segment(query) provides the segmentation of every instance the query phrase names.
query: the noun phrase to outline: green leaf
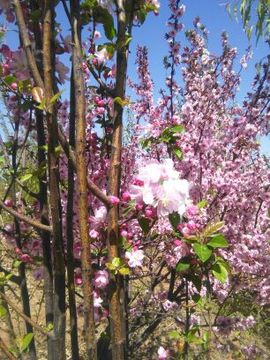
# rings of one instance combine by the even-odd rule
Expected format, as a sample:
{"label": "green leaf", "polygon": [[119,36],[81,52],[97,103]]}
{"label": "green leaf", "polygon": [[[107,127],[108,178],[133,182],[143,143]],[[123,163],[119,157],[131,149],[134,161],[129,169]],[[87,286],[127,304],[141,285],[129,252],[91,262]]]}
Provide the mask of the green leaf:
{"label": "green leaf", "polygon": [[185,130],[184,126],[180,125],[176,125],[172,127],[171,126],[170,131],[173,133],[180,133],[184,131]]}
{"label": "green leaf", "polygon": [[180,224],[181,218],[179,214],[180,213],[174,212],[170,214],[169,215],[169,220],[172,226],[175,230],[177,230],[177,226]]}
{"label": "green leaf", "polygon": [[223,228],[224,224],[224,222],[222,221],[218,222],[212,224],[209,224],[204,230],[202,234],[203,238],[204,236],[205,238],[210,236],[216,233],[222,228]]}
{"label": "green leaf", "polygon": [[206,262],[210,257],[212,254],[212,249],[208,248],[207,245],[202,244],[198,243],[194,243],[193,246],[194,251],[202,262]]}
{"label": "green leaf", "polygon": [[212,269],[211,270],[215,278],[221,282],[221,283],[225,283],[227,281],[228,277],[228,271],[225,265],[221,262],[216,262],[212,267]]}
{"label": "green leaf", "polygon": [[0,305],[0,318],[5,316],[7,312],[6,308],[4,306]]}
{"label": "green leaf", "polygon": [[186,336],[186,341],[189,343],[198,344],[202,344],[204,341],[202,339],[195,335],[198,331],[199,330],[198,327],[195,327],[191,328],[188,332]]}
{"label": "green leaf", "polygon": [[84,0],[81,4],[81,9],[86,10],[91,10],[96,4],[96,0]]}
{"label": "green leaf", "polygon": [[210,339],[210,335],[209,331],[206,331],[203,335],[203,339],[205,343],[208,343]]}
{"label": "green leaf", "polygon": [[20,346],[20,351],[23,352],[27,350],[33,338],[34,334],[33,333],[29,333],[25,335],[21,341]]}
{"label": "green leaf", "polygon": [[125,275],[129,275],[130,273],[130,272],[129,268],[125,267],[123,267],[119,269],[119,273],[124,276]]}
{"label": "green leaf", "polygon": [[12,264],[12,268],[17,268],[21,265],[22,261],[20,260],[14,260],[14,262]]}
{"label": "green leaf", "polygon": [[31,173],[29,173],[24,175],[20,178],[21,182],[25,182],[32,178],[33,174]]}
{"label": "green leaf", "polygon": [[57,101],[63,92],[64,91],[61,91],[57,93],[49,100],[49,104],[52,105]]}
{"label": "green leaf", "polygon": [[120,97],[116,97],[112,100],[116,103],[117,103],[122,107],[123,107],[129,104],[129,100],[125,99],[121,99]]}
{"label": "green leaf", "polygon": [[145,149],[151,146],[151,145],[154,140],[152,137],[150,138],[149,138],[141,140],[141,145],[143,149]]}
{"label": "green leaf", "polygon": [[35,107],[40,110],[45,111],[47,110],[46,103],[45,99],[43,99],[40,104]]}
{"label": "green leaf", "polygon": [[35,22],[37,22],[41,19],[42,15],[42,10],[40,9],[36,9],[38,10],[32,10],[30,14],[30,19]]}
{"label": "green leaf", "polygon": [[186,257],[182,259],[181,259],[176,266],[176,271],[179,272],[185,271],[189,269],[190,267],[190,258]]}
{"label": "green leaf", "polygon": [[107,263],[105,264],[107,268],[111,271],[113,271],[117,268],[113,265],[112,264],[112,263]]}
{"label": "green leaf", "polygon": [[197,303],[201,302],[201,298],[202,299],[200,295],[201,294],[195,293],[192,297],[193,301],[196,303]]}
{"label": "green leaf", "polygon": [[121,263],[121,259],[119,257],[115,257],[114,259],[113,257],[112,264],[115,268],[116,268],[120,267],[122,262]]}
{"label": "green leaf", "polygon": [[180,161],[183,157],[183,154],[181,150],[182,149],[176,148],[175,149],[174,147],[173,152],[177,157]]}
{"label": "green leaf", "polygon": [[200,345],[204,343],[203,339],[200,338],[192,334],[189,334],[186,339],[189,344],[195,344]]}
{"label": "green leaf", "polygon": [[53,330],[53,327],[54,329],[53,323],[49,322],[47,326],[46,325],[46,330],[49,332]]}
{"label": "green leaf", "polygon": [[108,10],[100,6],[96,6],[93,10],[93,14],[95,21],[103,24],[105,34],[108,39],[111,40],[115,37],[116,33],[116,31],[114,27],[114,21],[112,16]]}
{"label": "green leaf", "polygon": [[7,75],[4,79],[4,80],[7,85],[11,85],[14,81],[15,83],[17,79],[12,75]]}
{"label": "green leaf", "polygon": [[216,234],[218,235],[213,235],[210,240],[207,244],[207,246],[209,246],[213,248],[224,248],[228,247],[228,243],[227,241],[222,234]]}
{"label": "green leaf", "polygon": [[146,218],[142,217],[138,219],[139,224],[141,228],[144,233],[144,234],[148,234],[148,233],[150,229],[150,221]]}
{"label": "green leaf", "polygon": [[207,200],[203,200],[201,201],[196,204],[198,208],[201,208],[199,209],[204,208],[208,205],[208,204]]}
{"label": "green leaf", "polygon": [[141,24],[143,24],[145,20],[147,15],[147,11],[146,10],[142,8],[143,9],[141,9],[137,12],[137,16]]}
{"label": "green leaf", "polygon": [[177,340],[181,338],[181,333],[175,330],[170,332],[169,331],[168,336],[172,339],[173,339]]}

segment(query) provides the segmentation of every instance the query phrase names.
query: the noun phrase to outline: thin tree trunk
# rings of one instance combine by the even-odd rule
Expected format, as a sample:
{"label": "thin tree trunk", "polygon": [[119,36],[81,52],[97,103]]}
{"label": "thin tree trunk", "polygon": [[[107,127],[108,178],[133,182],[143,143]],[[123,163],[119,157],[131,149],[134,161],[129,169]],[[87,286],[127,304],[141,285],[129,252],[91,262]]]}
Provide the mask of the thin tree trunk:
{"label": "thin tree trunk", "polygon": [[[45,314],[46,326],[53,323],[53,277],[52,270],[51,247],[50,241],[51,237],[48,232],[42,231],[41,233],[43,256],[43,272],[44,288],[45,310]],[[45,134],[43,120],[43,115],[41,111],[37,110],[36,113],[37,135],[38,151],[38,164],[39,168],[45,165],[46,161],[46,157],[44,147],[46,143],[45,138]],[[42,224],[49,225],[48,214],[47,186],[47,174],[45,173],[39,180],[39,203],[40,219]],[[47,340],[47,360],[53,360],[53,348],[52,339],[48,337]]]}
{"label": "thin tree trunk", "polygon": [[[74,169],[71,161],[69,158],[68,163],[68,191],[67,202],[66,225],[67,249],[67,265],[68,289],[69,303],[70,325],[71,330],[70,337],[71,335],[71,340],[72,360],[79,360],[78,332],[77,321],[76,302],[75,293],[74,270],[74,265],[73,246],[74,242],[73,229],[73,214],[74,188]],[[69,130],[69,145],[74,149],[75,143],[75,97],[74,88],[72,85],[70,91],[70,107]],[[73,74],[72,76],[71,82],[73,85]]]}
{"label": "thin tree trunk", "polygon": [[73,45],[72,57],[73,73],[73,77],[74,83],[70,86],[74,86],[75,96],[75,109],[76,131],[76,148],[77,178],[78,200],[78,205],[79,225],[81,241],[81,260],[83,283],[84,305],[84,322],[85,338],[87,350],[87,359],[92,360],[97,359],[97,349],[95,335],[94,310],[93,301],[92,269],[89,231],[88,216],[88,196],[87,169],[85,159],[85,132],[86,128],[85,117],[85,97],[84,78],[81,64],[82,64],[81,32],[80,25],[80,9],[78,0],[71,0],[72,35]]}
{"label": "thin tree trunk", "polygon": [[59,167],[56,149],[58,142],[58,133],[55,106],[49,104],[50,100],[54,94],[53,90],[54,88],[53,78],[54,72],[54,48],[53,44],[54,28],[54,3],[48,0],[44,0],[44,5],[43,42],[43,55],[44,77],[45,97],[47,106],[46,113],[46,118],[48,133],[48,160],[49,182],[49,199],[52,222],[53,242],[52,246],[53,254],[53,267],[54,289],[53,300],[54,304],[53,315],[53,329],[54,333],[53,348],[53,359],[58,360],[65,360],[66,356],[65,345],[65,271],[64,252],[62,232],[61,212],[59,182]]}
{"label": "thin tree trunk", "polygon": [[[43,253],[43,272],[44,288],[45,310],[45,314],[46,326],[53,323],[53,276],[52,269],[51,246],[50,242],[51,238],[50,233],[41,230],[42,247]],[[37,137],[37,141],[38,149],[37,151],[38,165],[39,170],[46,165],[46,155],[45,151],[46,139],[44,125],[43,120],[44,122],[43,114],[41,110],[36,109],[35,113]],[[39,193],[38,198],[39,204],[40,218],[41,224],[49,225],[47,189],[47,170],[45,173],[41,172],[39,179]],[[42,39],[39,24],[35,22],[33,24],[35,41],[37,52],[40,61],[36,63],[41,65],[38,67],[39,73],[42,73],[41,63],[42,65]],[[47,360],[53,360],[53,350],[52,337],[47,337]],[[32,0],[31,5],[34,11],[35,10],[39,9],[39,5],[37,1]]]}
{"label": "thin tree trunk", "polygon": [[[124,300],[120,298],[124,296],[122,279],[117,275],[115,276],[111,275],[112,289],[109,305],[111,318],[110,317],[111,330],[112,356],[113,360],[119,360],[123,359],[127,356],[126,345],[125,325],[124,312]],[[109,177],[109,194],[119,197],[121,174],[121,159],[122,137],[122,129],[123,107],[116,101],[114,105],[113,124],[112,149]],[[109,259],[110,263],[116,257],[120,257],[119,226],[119,206],[114,206],[109,209],[108,216],[108,241]],[[116,69],[116,79],[115,96],[124,99],[126,86],[127,64],[127,58],[128,46],[124,46],[117,50]],[[117,41],[121,44],[125,44],[127,27],[129,19],[125,9],[126,5],[126,0],[117,0],[117,12],[118,26]]]}

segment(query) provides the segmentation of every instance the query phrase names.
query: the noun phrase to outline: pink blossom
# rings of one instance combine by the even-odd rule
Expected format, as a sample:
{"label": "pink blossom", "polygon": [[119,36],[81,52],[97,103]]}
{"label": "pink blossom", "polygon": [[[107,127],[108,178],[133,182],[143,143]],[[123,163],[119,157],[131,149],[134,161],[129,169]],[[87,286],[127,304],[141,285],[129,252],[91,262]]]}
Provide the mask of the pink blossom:
{"label": "pink blossom", "polygon": [[31,257],[27,254],[22,254],[21,257],[22,262],[26,263],[30,263],[32,261]]}
{"label": "pink blossom", "polygon": [[168,311],[176,309],[178,306],[179,305],[175,302],[171,302],[171,301],[167,299],[163,304],[162,302],[162,305],[165,311]]}
{"label": "pink blossom", "polygon": [[130,196],[129,192],[124,192],[122,195],[122,197],[123,201],[127,202],[131,200],[131,194]]}
{"label": "pink blossom", "polygon": [[103,302],[102,298],[99,295],[97,291],[94,291],[93,293],[94,297],[93,295],[94,299],[94,307],[97,308],[101,307]]}
{"label": "pink blossom", "polygon": [[12,82],[10,86],[12,90],[16,91],[18,87],[18,84],[15,82],[13,82],[13,84]]}
{"label": "pink blossom", "polygon": [[125,256],[128,260],[128,264],[131,268],[140,267],[142,266],[143,261],[144,257],[144,253],[143,250],[132,250],[125,253]]}
{"label": "pink blossom", "polygon": [[120,203],[120,199],[116,196],[113,195],[109,196],[109,199],[112,205],[118,205]]}
{"label": "pink blossom", "polygon": [[99,270],[95,272],[94,283],[95,287],[100,288],[105,288],[109,283],[109,275],[107,271],[105,270]]}
{"label": "pink blossom", "polygon": [[13,205],[13,201],[10,199],[6,199],[4,202],[5,206],[10,207],[14,206]]}
{"label": "pink blossom", "polygon": [[166,351],[164,347],[160,346],[158,350],[158,359],[160,360],[164,360],[168,358],[168,351]]}
{"label": "pink blossom", "polygon": [[181,216],[185,211],[186,205],[189,195],[189,185],[188,180],[180,179],[179,174],[175,169],[171,159],[167,159],[162,162],[164,163],[152,162],[146,166],[141,168],[137,177],[137,180],[141,181],[142,186],[136,185],[132,185],[130,191],[132,198],[136,200],[139,204],[142,201],[147,204],[157,208],[157,216],[165,216],[173,212],[178,212]]}
{"label": "pink blossom", "polygon": [[109,54],[106,48],[105,47],[100,50],[95,52],[95,58],[98,64],[101,65],[108,61],[110,58]]}
{"label": "pink blossom", "polygon": [[94,34],[94,38],[97,39],[101,38],[101,33],[99,31],[95,30]]}
{"label": "pink blossom", "polygon": [[107,210],[105,206],[102,206],[98,208],[99,209],[94,210],[94,219],[98,222],[102,222],[106,220],[107,212]]}
{"label": "pink blossom", "polygon": [[99,234],[95,229],[91,229],[89,234],[92,239],[97,239],[99,235]]}
{"label": "pink blossom", "polygon": [[83,282],[81,271],[79,270],[80,269],[76,270],[74,276],[76,286],[77,285],[81,285]]}
{"label": "pink blossom", "polygon": [[188,205],[186,209],[186,214],[187,216],[191,217],[198,214],[199,212],[199,210],[197,206],[190,204],[192,205]]}
{"label": "pink blossom", "polygon": [[122,238],[123,237],[127,237],[128,233],[126,230],[122,230],[121,233]]}

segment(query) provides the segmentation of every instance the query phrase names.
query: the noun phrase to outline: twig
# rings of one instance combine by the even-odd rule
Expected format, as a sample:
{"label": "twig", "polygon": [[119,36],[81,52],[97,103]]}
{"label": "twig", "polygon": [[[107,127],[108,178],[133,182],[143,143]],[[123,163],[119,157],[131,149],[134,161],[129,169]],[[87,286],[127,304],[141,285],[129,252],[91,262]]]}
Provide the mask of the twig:
{"label": "twig", "polygon": [[[70,160],[73,167],[76,172],[77,172],[77,166],[75,154],[68,142],[62,129],[58,126],[58,137],[60,144],[66,155],[69,160]],[[89,189],[92,193],[94,195],[104,204],[108,207],[110,207],[111,203],[108,196],[90,179],[88,177],[87,182],[87,184]]]}
{"label": "twig", "polygon": [[87,63],[88,68],[95,79],[98,83],[101,89],[105,92],[112,98],[114,98],[116,96],[115,89],[112,89],[105,84],[98,75],[95,71],[93,65],[88,62]]}
{"label": "twig", "polygon": [[3,352],[7,357],[10,360],[16,360],[16,358],[12,355],[3,341],[1,337],[0,338],[0,349],[4,351]]}
{"label": "twig", "polygon": [[26,216],[19,213],[15,210],[6,206],[0,199],[0,207],[16,218],[34,227],[35,228],[49,232],[53,231],[52,230],[51,226],[45,225],[41,223]]}
{"label": "twig", "polygon": [[32,52],[31,46],[31,42],[28,35],[28,32],[24,18],[23,13],[20,2],[19,0],[14,0],[15,12],[20,34],[27,59],[28,63],[30,69],[35,82],[39,87],[44,88],[44,84],[38,69],[36,61]]}
{"label": "twig", "polygon": [[0,291],[0,295],[13,310],[22,318],[40,332],[44,335],[50,337],[52,336],[46,330],[36,323],[30,318],[23,313],[21,311],[14,303],[10,301],[9,297],[4,294],[1,292]]}

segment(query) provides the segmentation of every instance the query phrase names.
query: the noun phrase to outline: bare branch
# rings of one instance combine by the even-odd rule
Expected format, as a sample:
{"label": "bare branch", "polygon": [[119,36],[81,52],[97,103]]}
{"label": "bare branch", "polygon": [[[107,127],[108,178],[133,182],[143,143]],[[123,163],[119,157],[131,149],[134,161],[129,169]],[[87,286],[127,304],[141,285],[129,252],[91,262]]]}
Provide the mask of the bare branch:
{"label": "bare branch", "polygon": [[41,223],[26,216],[19,213],[15,210],[9,207],[7,207],[0,199],[0,207],[19,220],[20,220],[32,226],[37,229],[43,230],[49,232],[53,231],[52,230],[51,226],[48,226]]}
{"label": "bare branch", "polygon": [[33,54],[31,46],[31,42],[28,35],[28,32],[24,18],[23,13],[20,2],[19,0],[14,0],[15,12],[20,34],[25,52],[26,54],[28,64],[35,82],[39,87],[44,88],[44,84],[39,71],[37,65],[35,58]]}
{"label": "bare branch", "polygon": [[51,337],[52,335],[49,334],[46,329],[45,329],[36,323],[30,318],[23,313],[21,311],[14,303],[10,301],[9,297],[4,294],[1,292],[0,291],[0,295],[13,310],[22,318],[40,332],[44,335],[47,336]]}

